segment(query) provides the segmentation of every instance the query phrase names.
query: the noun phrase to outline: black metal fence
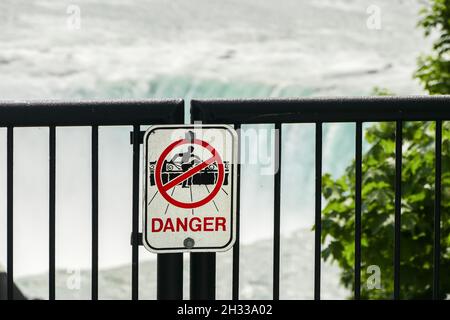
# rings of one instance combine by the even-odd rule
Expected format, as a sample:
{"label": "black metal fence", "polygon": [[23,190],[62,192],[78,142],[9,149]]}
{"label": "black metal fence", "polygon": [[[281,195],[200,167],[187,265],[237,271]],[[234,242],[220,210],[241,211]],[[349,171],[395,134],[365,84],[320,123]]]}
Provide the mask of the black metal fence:
{"label": "black metal fence", "polygon": [[[378,98],[307,99],[289,100],[195,100],[191,101],[191,121],[201,121],[206,124],[232,124],[238,129],[245,124],[274,124],[279,133],[277,137],[277,162],[281,164],[281,141],[284,123],[314,123],[316,127],[315,142],[315,242],[314,297],[320,300],[321,258],[321,238],[322,138],[322,125],[327,122],[352,122],[356,124],[355,139],[356,144],[355,153],[355,251],[354,298],[359,300],[361,292],[361,248],[362,128],[363,122],[396,121],[395,203],[394,278],[394,299],[400,299],[400,237],[401,213],[402,126],[403,121],[436,121],[436,138],[435,189],[433,298],[439,298],[439,271],[441,252],[440,244],[441,194],[442,121],[450,120],[450,97],[440,97]],[[162,124],[180,124],[184,122],[183,100],[165,101],[55,103],[0,103],[0,127],[7,127],[7,299],[14,299],[13,263],[13,177],[14,127],[46,126],[50,128],[49,141],[49,203],[50,207],[49,218],[49,299],[55,299],[55,157],[56,126],[87,126],[92,127],[92,300],[98,299],[98,126],[123,125],[132,125],[133,163],[132,233],[132,299],[138,299],[138,250],[141,240],[139,232],[139,161],[142,138],[141,125]],[[215,253],[192,253],[190,261],[190,299],[215,299],[216,257]],[[157,299],[183,299],[183,254],[159,254],[157,263],[158,271]],[[273,299],[280,299],[280,203],[281,165],[274,176]],[[239,218],[237,238],[233,251],[232,298],[239,299]],[[237,210],[238,218],[240,209],[240,191],[238,186]],[[240,165],[238,165],[238,179],[240,179]]]}
{"label": "black metal fence", "polygon": [[[282,123],[315,123],[315,249],[314,282],[314,299],[320,300],[321,264],[321,217],[322,205],[321,200],[322,190],[322,125],[327,122],[345,122],[356,123],[355,140],[355,226],[354,299],[361,299],[361,230],[362,148],[362,122],[396,122],[395,194],[394,251],[394,299],[400,299],[400,252],[402,147],[402,122],[407,121],[436,121],[435,203],[434,222],[433,298],[437,299],[439,295],[441,249],[440,245],[441,195],[442,121],[450,119],[450,96],[436,97],[394,97],[317,99],[281,100],[216,100],[204,101],[196,100],[191,102],[191,116],[193,120],[205,123],[220,123],[233,124],[238,129],[244,124],[274,124],[279,133],[276,139],[278,164],[281,164]],[[274,176],[274,197],[273,287],[273,299],[280,299],[280,202],[281,166],[275,166],[280,168]],[[233,252],[233,299],[239,299],[239,237]],[[214,257],[203,256],[199,259],[206,261],[214,261]],[[205,261],[203,272],[211,271]],[[212,287],[214,278],[211,277],[210,281]],[[240,200],[238,195],[238,211]]]}
{"label": "black metal fence", "polygon": [[[139,274],[138,265],[139,258],[138,253],[139,240],[139,187],[140,133],[140,126],[155,124],[184,124],[184,102],[180,100],[168,100],[166,101],[75,102],[13,102],[0,104],[0,127],[7,127],[7,266],[7,286],[6,291],[7,299],[17,299],[14,283],[13,236],[14,211],[13,200],[13,179],[14,127],[49,127],[49,300],[55,300],[55,235],[56,171],[56,128],[63,126],[74,126],[91,127],[91,155],[92,177],[91,181],[92,203],[92,260],[91,299],[98,300],[98,132],[99,126],[133,126],[133,171],[132,186],[133,190],[132,209],[132,299],[138,299],[138,278]],[[162,258],[158,262],[165,269],[165,264],[172,262]]]}

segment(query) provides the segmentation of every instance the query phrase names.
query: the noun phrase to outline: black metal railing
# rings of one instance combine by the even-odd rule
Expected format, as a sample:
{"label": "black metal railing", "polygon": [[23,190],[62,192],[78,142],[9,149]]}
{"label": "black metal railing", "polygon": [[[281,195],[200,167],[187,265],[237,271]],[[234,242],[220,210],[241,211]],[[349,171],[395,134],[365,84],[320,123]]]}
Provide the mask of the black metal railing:
{"label": "black metal railing", "polygon": [[[402,122],[407,121],[436,121],[435,197],[433,259],[433,298],[439,298],[441,194],[442,121],[450,120],[450,96],[439,97],[304,99],[286,100],[191,100],[191,122],[201,121],[206,124],[233,124],[237,130],[247,124],[274,124],[279,133],[276,137],[278,169],[274,175],[273,299],[280,299],[280,237],[281,203],[280,198],[281,182],[281,142],[284,123],[315,123],[315,213],[314,298],[320,299],[321,278],[322,146],[322,126],[328,122],[351,122],[356,124],[355,139],[355,249],[354,299],[359,299],[361,295],[361,260],[362,164],[363,122],[396,121],[395,201],[394,279],[394,299],[400,299],[400,246],[401,200],[402,138]],[[138,281],[139,273],[139,246],[141,242],[139,231],[139,176],[140,145],[142,141],[141,126],[155,124],[184,124],[184,104],[182,100],[165,101],[85,102],[0,103],[0,127],[7,127],[7,299],[14,299],[13,226],[14,217],[13,198],[13,182],[14,127],[49,126],[49,299],[55,299],[55,218],[57,214],[55,208],[56,180],[56,128],[62,126],[91,126],[92,204],[92,300],[98,300],[98,126],[133,125],[131,140],[133,146],[132,249],[132,299],[139,299]],[[192,253],[190,261],[190,299],[215,299],[216,257],[215,253]],[[183,254],[160,254],[157,258],[157,299],[183,299]],[[232,299],[239,300],[239,283],[240,235],[238,218],[237,225],[237,239],[233,249],[232,280]],[[241,167],[238,163],[237,216],[240,212],[240,190],[239,183]]]}
{"label": "black metal railing", "polygon": [[[14,285],[14,259],[13,227],[14,219],[13,192],[13,183],[14,127],[49,127],[49,300],[55,300],[55,220],[57,213],[55,209],[56,196],[56,127],[73,126],[91,127],[91,156],[92,176],[91,180],[92,198],[92,217],[91,296],[92,300],[98,299],[98,154],[98,131],[100,126],[133,126],[133,169],[132,228],[132,299],[138,299],[139,233],[139,185],[140,129],[141,125],[164,124],[184,124],[184,102],[180,100],[154,101],[66,102],[10,102],[0,103],[0,127],[7,127],[7,256],[7,286],[6,291],[7,299],[14,299],[19,297],[13,295],[17,290]],[[160,269],[164,270],[171,261],[166,261],[158,258]]]}
{"label": "black metal railing", "polygon": [[[450,96],[435,96],[433,97],[389,97],[281,100],[191,100],[191,116],[193,121],[201,121],[208,124],[213,123],[234,124],[237,129],[244,124],[274,124],[279,133],[275,141],[279,147],[277,151],[278,163],[281,164],[281,136],[283,123],[315,123],[315,236],[314,275],[314,299],[319,300],[321,296],[321,261],[322,161],[322,125],[327,122],[348,122],[356,124],[355,139],[355,239],[354,282],[354,299],[361,299],[361,223],[362,201],[361,197],[362,181],[362,126],[364,122],[396,122],[395,193],[394,247],[394,299],[400,299],[400,242],[401,220],[402,126],[403,121],[436,121],[435,198],[433,260],[433,298],[437,299],[439,295],[441,249],[440,248],[441,194],[442,121],[450,119]],[[274,176],[274,210],[273,267],[273,299],[280,299],[280,172],[281,166]],[[233,299],[239,299],[239,240],[234,247],[233,262]],[[202,272],[214,272],[205,268]],[[203,257],[203,259],[216,259],[213,257]]]}

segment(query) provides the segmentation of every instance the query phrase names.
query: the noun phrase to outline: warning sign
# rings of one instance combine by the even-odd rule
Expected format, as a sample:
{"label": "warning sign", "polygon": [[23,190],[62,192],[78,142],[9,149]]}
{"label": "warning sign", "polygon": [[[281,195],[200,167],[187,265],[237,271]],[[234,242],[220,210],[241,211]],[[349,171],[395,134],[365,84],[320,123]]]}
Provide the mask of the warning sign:
{"label": "warning sign", "polygon": [[169,126],[153,126],[148,129],[144,138],[144,149],[145,163],[143,225],[143,241],[146,248],[155,253],[198,251],[226,251],[234,245],[236,220],[235,204],[237,157],[237,135],[232,127],[224,125],[211,125]]}

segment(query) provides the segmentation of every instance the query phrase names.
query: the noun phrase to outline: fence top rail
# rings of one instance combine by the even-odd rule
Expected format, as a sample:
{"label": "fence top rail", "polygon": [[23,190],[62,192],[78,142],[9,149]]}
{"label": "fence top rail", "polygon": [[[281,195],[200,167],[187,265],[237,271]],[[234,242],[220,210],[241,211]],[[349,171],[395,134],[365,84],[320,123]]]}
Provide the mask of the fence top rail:
{"label": "fence top rail", "polygon": [[184,118],[184,101],[180,99],[178,100],[122,100],[118,101],[114,100],[108,101],[0,101],[0,127],[12,126],[17,127],[46,126],[59,126],[124,125],[162,123],[170,123]]}
{"label": "fence top rail", "polygon": [[347,97],[325,98],[277,99],[212,100],[191,100],[191,113],[193,121],[200,120],[206,123],[252,124],[273,123],[301,123],[324,122],[370,122],[402,120],[407,121],[419,121],[450,120],[450,94],[441,96],[418,96],[396,97]]}

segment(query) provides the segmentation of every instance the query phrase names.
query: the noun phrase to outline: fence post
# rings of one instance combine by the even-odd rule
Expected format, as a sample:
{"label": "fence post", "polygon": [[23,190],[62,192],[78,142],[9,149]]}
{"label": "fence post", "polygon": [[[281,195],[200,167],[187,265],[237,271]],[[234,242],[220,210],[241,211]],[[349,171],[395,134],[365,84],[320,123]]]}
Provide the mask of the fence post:
{"label": "fence post", "polygon": [[[157,254],[157,300],[183,300],[183,253],[166,253],[166,254]],[[167,122],[171,123],[177,123],[181,124],[184,123],[184,107],[182,111],[175,114],[172,119]]]}
{"label": "fence post", "polygon": [[191,253],[190,258],[190,300],[215,300],[216,274],[216,253]]}
{"label": "fence post", "polygon": [[166,254],[157,254],[157,300],[183,300],[183,253],[168,253]]}

